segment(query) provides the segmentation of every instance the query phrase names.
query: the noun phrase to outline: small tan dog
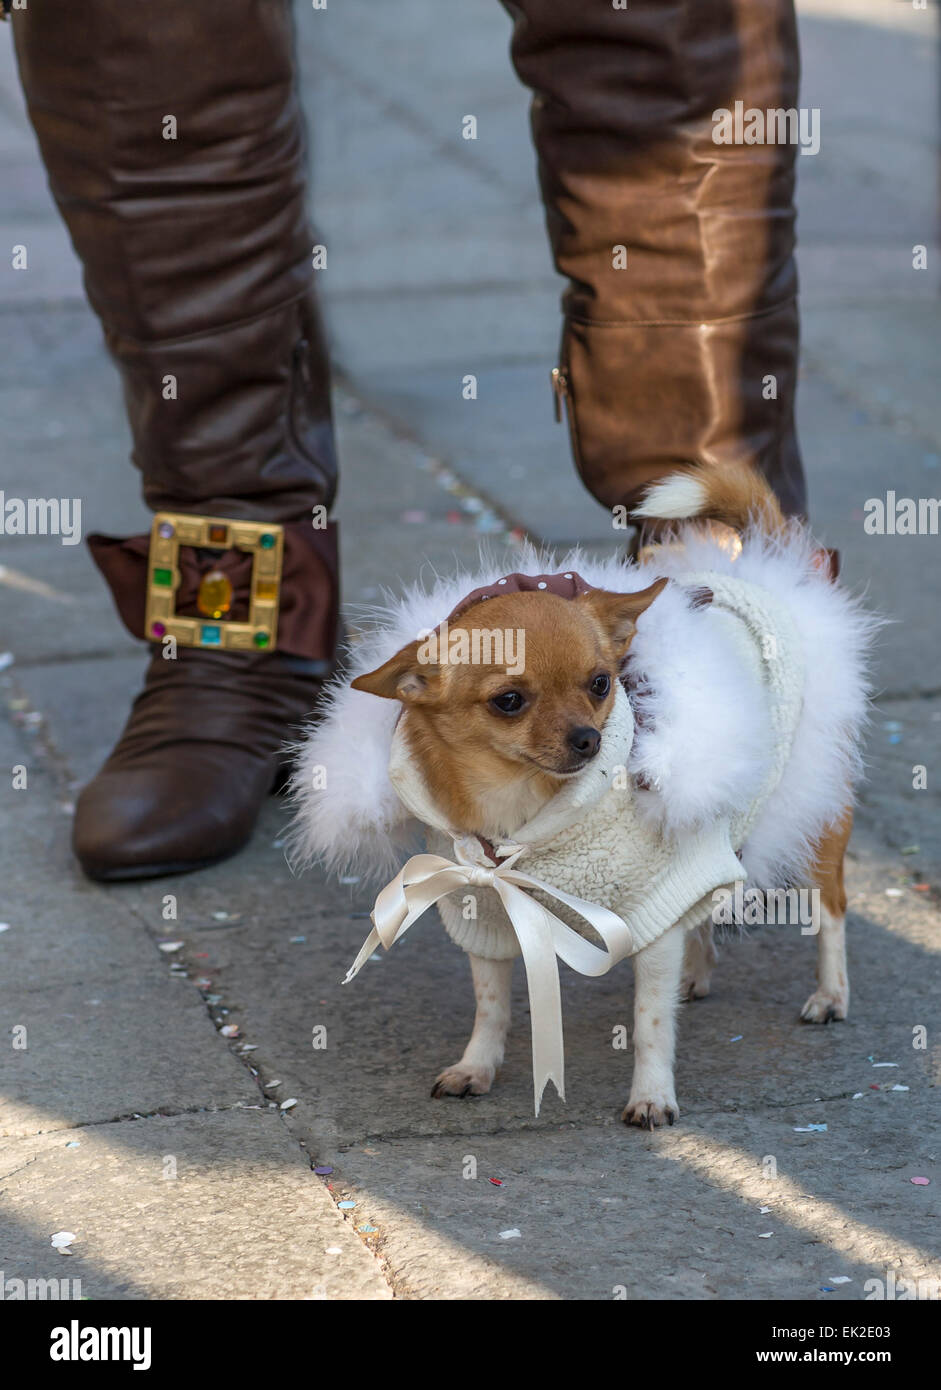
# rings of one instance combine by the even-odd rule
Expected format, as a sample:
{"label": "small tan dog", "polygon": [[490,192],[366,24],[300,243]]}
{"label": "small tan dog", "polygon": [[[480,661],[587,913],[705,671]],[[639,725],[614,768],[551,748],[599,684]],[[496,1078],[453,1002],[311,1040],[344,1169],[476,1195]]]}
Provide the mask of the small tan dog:
{"label": "small tan dog", "polygon": [[[402,703],[401,731],[429,789],[451,825],[492,845],[506,841],[598,756],[619,681],[642,615],[651,607],[648,623],[656,623],[656,601],[668,581],[662,577],[639,592],[621,594],[595,589],[570,599],[528,591],[492,597],[485,607],[489,626],[525,634],[525,667],[519,675],[508,675],[506,665],[454,663],[431,665],[419,659],[419,641],[410,642],[378,668],[353,680],[352,689]],[[623,1121],[646,1128],[673,1123],[679,1113],[674,1084],[675,1021],[678,1001],[706,996],[715,959],[710,922],[694,931],[674,926],[635,955],[634,1074]],[[806,1022],[824,1023],[847,1016],[849,991],[844,939],[843,859],[852,824],[851,793],[847,787],[842,811],[816,836],[808,886],[819,889],[817,986],[800,1013]],[[771,492],[755,475],[744,473],[705,479],[683,473],[653,489],[641,514],[671,520],[709,518],[743,530],[750,518],[767,537],[788,530]],[[460,1060],[439,1073],[433,1096],[481,1095],[489,1091],[502,1058],[510,1016],[511,961],[470,955],[477,1009],[472,1035]],[[480,622],[479,608],[451,621],[452,632]]]}

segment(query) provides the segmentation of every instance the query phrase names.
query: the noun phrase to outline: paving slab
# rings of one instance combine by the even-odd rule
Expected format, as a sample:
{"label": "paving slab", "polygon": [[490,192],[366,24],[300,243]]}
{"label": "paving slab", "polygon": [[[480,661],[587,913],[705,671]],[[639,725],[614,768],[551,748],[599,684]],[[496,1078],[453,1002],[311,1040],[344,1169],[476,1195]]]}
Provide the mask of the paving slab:
{"label": "paving slab", "polygon": [[[148,1117],[48,1134],[7,1145],[0,1156],[0,1183],[4,1200],[3,1272],[6,1279],[80,1280],[80,1297],[92,1300],[238,1299],[382,1300],[391,1296],[379,1265],[317,1177],[279,1115],[268,1111],[231,1110],[209,1114]],[[60,1256],[49,1241],[61,1230],[75,1235],[68,1256]]]}

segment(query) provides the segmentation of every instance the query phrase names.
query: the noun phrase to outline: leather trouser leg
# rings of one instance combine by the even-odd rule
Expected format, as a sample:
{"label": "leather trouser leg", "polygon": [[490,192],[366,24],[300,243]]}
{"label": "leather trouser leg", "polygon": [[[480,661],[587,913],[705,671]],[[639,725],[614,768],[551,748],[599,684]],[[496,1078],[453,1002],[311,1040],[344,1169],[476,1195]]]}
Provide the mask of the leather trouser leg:
{"label": "leather trouser leg", "polygon": [[520,78],[533,89],[532,123],[548,229],[557,269],[569,279],[557,390],[567,406],[576,463],[589,490],[607,507],[634,505],[652,481],[683,464],[715,467],[744,459],[764,472],[788,513],[804,513],[806,493],[794,422],[798,340],[794,246],[795,144],[726,144],[714,142],[714,111],[796,107],[800,63],[793,0],[633,0],[622,10],[607,0],[503,0],[515,21],[511,52]]}
{"label": "leather trouser leg", "polygon": [[[291,651],[256,655],[182,647],[173,661],[158,647],[120,744],[78,802],[74,846],[83,865],[95,878],[133,877],[193,868],[231,853],[245,842],[284,756],[282,748],[314,705],[335,653],[338,578],[334,527],[312,531],[312,509],[330,508],[336,484],[327,356],[313,294],[312,235],[306,214],[304,134],[294,75],[292,14],[287,0],[162,0],[155,5],[118,0],[33,0],[11,16],[22,83],[53,193],[84,269],[86,291],[121,375],[144,497],[150,508],[283,524],[293,532],[294,615],[304,640]],[[131,551],[116,542],[93,549],[124,614],[139,598],[128,577]],[[213,554],[192,550],[191,564],[213,565]]]}

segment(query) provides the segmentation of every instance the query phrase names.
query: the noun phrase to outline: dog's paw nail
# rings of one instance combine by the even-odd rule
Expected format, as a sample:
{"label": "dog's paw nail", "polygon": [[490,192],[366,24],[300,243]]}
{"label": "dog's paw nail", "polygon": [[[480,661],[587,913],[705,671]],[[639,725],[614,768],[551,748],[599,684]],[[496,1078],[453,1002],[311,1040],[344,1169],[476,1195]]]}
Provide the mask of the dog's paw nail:
{"label": "dog's paw nail", "polygon": [[442,1098],[446,1096],[461,1098],[486,1094],[490,1091],[495,1069],[482,1066],[459,1063],[445,1070],[437,1077],[431,1092],[431,1098]]}
{"label": "dog's paw nail", "polygon": [[622,1121],[626,1124],[644,1129],[651,1130],[666,1124],[672,1127],[679,1115],[679,1108],[673,1100],[645,1101],[630,1101],[622,1113]]}
{"label": "dog's paw nail", "polygon": [[799,1018],[804,1022],[822,1024],[846,1019],[847,1013],[847,1003],[845,999],[833,994],[817,991],[806,1001]]}

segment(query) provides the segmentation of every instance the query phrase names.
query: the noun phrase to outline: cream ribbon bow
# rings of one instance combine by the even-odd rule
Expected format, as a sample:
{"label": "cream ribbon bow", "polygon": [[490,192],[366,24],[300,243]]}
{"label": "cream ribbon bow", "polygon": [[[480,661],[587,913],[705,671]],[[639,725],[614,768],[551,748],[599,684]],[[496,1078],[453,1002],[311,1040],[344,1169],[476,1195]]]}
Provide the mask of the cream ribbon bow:
{"label": "cream ribbon bow", "polygon": [[[559,978],[556,955],[581,974],[599,977],[635,949],[628,924],[610,910],[567,893],[513,867],[527,847],[521,846],[493,867],[471,861],[458,841],[454,844],[459,863],[429,852],[413,856],[377,897],[371,917],[374,926],[343,982],[350,982],[380,943],[388,950],[429,907],[448,894],[469,887],[491,887],[498,893],[518,940],[526,969],[531,1017],[535,1111],[538,1116],[543,1091],[550,1078],[564,1101],[564,1056]],[[583,938],[523,890],[536,889],[560,901],[584,919],[605,943],[603,950]]]}

